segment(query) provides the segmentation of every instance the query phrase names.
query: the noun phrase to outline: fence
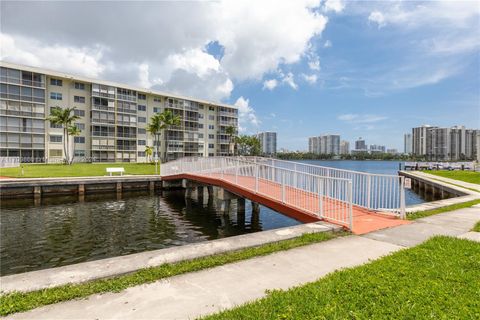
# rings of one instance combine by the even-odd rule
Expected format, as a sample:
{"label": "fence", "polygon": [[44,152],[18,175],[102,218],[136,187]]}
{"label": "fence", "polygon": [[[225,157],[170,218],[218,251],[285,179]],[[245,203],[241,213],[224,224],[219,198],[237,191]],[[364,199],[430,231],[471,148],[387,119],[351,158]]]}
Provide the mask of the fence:
{"label": "fence", "polygon": [[0,168],[17,167],[21,166],[20,165],[20,157],[0,157]]}
{"label": "fence", "polygon": [[352,208],[352,182],[347,179],[331,177],[323,177],[304,172],[297,172],[287,168],[280,168],[264,163],[252,161],[248,159],[229,157],[211,157],[207,158],[182,158],[162,165],[162,176],[166,176],[187,173],[211,177],[225,181],[240,187],[298,209],[311,215],[353,228]]}
{"label": "fence", "polygon": [[370,210],[374,210],[397,215],[405,219],[405,201],[404,178],[403,176],[383,174],[377,174],[319,166],[296,162],[268,158],[254,157],[249,157],[249,160],[259,163],[266,163],[276,167],[287,168],[297,172],[309,173],[318,176],[336,178],[347,179],[352,181],[352,198],[353,204]]}

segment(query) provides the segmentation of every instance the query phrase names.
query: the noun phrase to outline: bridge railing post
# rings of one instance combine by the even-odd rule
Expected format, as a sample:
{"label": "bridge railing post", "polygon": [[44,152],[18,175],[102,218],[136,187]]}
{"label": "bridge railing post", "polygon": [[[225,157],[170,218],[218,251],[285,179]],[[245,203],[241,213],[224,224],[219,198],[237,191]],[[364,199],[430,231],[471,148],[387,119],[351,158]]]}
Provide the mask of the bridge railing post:
{"label": "bridge railing post", "polygon": [[324,182],[322,178],[318,178],[318,185],[319,203],[319,218],[324,218],[323,198],[323,191],[324,187],[323,186],[323,182]]}
{"label": "bridge railing post", "polygon": [[367,202],[366,204],[368,209],[371,209],[371,175],[368,175],[367,178]]}
{"label": "bridge railing post", "polygon": [[239,161],[237,160],[235,160],[235,182],[238,186],[238,177],[239,165]]}
{"label": "bridge railing post", "polygon": [[400,184],[401,182],[400,189],[400,218],[402,219],[406,219],[405,204],[405,178],[406,177],[402,176],[400,178]]}
{"label": "bridge railing post", "polygon": [[349,228],[351,232],[353,229],[353,190],[352,181],[348,181],[348,186],[347,190],[348,196],[348,208],[349,224]]}
{"label": "bridge railing post", "polygon": [[220,159],[221,165],[221,178],[224,179],[225,163],[225,159],[223,158]]}
{"label": "bridge railing post", "polygon": [[286,201],[286,195],[285,178],[285,171],[282,171],[281,177],[282,185],[282,202],[285,203]]}
{"label": "bridge railing post", "polygon": [[259,176],[259,165],[257,164],[255,164],[255,192],[258,193]]}

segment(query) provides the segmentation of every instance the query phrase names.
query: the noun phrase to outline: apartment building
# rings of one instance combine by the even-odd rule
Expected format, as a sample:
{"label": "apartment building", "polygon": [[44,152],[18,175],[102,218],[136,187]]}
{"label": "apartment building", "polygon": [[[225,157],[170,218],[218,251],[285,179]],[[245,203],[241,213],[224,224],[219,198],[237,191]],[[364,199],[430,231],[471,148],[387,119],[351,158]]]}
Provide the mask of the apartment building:
{"label": "apartment building", "polygon": [[145,152],[146,146],[154,146],[153,137],[146,131],[149,120],[154,114],[169,110],[182,119],[180,125],[165,130],[161,133],[158,145],[160,158],[164,161],[186,156],[213,156],[228,155],[229,141],[226,129],[230,126],[238,127],[238,109],[233,106],[180,96],[152,90],[133,87],[128,85],[76,76],[54,71],[2,62],[0,62],[0,156],[20,156],[23,162],[54,162],[63,159],[62,129],[46,120],[52,107],[76,107],[75,114],[81,118],[75,124],[81,131],[80,136],[74,138],[76,160],[108,162],[120,161],[125,162],[144,162],[148,160]]}
{"label": "apartment building", "polygon": [[467,129],[463,126],[456,126],[448,128],[425,125],[412,129],[412,144],[413,154],[419,156],[424,156],[427,160],[443,161],[474,160],[477,156],[477,136],[480,130],[476,129]]}
{"label": "apartment building", "polygon": [[342,140],[340,143],[340,153],[341,155],[345,155],[350,154],[350,143],[348,141]]}
{"label": "apartment building", "polygon": [[407,154],[411,154],[412,152],[412,135],[411,133],[408,133],[404,134],[404,153]]}
{"label": "apartment building", "polygon": [[386,151],[386,147],[383,145],[370,145],[369,148],[370,153],[385,153]]}
{"label": "apartment building", "polygon": [[268,155],[272,155],[276,154],[277,146],[277,133],[275,132],[261,132],[256,135],[259,140],[260,141],[262,154]]}
{"label": "apartment building", "polygon": [[334,135],[326,134],[328,135],[323,135],[309,138],[309,152],[317,154],[333,154],[337,155],[340,154],[340,135]]}

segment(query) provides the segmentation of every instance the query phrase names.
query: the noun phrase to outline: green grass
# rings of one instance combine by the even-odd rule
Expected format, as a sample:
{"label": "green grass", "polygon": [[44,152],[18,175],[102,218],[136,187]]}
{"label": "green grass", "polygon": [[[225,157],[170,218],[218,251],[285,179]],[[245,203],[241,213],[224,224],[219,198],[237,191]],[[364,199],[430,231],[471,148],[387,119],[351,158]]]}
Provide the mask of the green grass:
{"label": "green grass", "polygon": [[23,176],[21,167],[13,168],[4,168],[0,169],[0,176],[3,176],[19,178],[32,178],[55,177],[103,176],[106,176],[106,168],[113,167],[123,167],[126,175],[145,174],[155,174],[155,168],[154,164],[148,163],[75,163],[71,165],[57,164],[23,164]]}
{"label": "green grass", "polygon": [[428,170],[424,172],[434,175],[447,178],[458,180],[470,183],[479,184],[480,186],[480,172],[466,171],[458,171],[436,170]]}
{"label": "green grass", "polygon": [[342,233],[311,233],[295,238],[231,252],[204,257],[180,262],[172,264],[166,264],[156,267],[142,269],[133,273],[112,278],[96,280],[79,284],[72,284],[41,290],[26,293],[14,292],[0,296],[0,315],[4,316],[9,314],[28,310],[42,306],[68,300],[87,297],[89,295],[108,292],[118,292],[129,287],[152,282],[164,278],[186,273],[214,267],[254,257],[267,255],[272,253],[327,240],[342,235]]}
{"label": "green grass", "polygon": [[478,221],[474,227],[473,227],[472,231],[479,232],[480,232],[480,220],[479,223]]}
{"label": "green grass", "polygon": [[467,208],[477,204],[480,204],[480,199],[476,200],[474,200],[452,205],[447,206],[436,209],[414,212],[406,215],[408,220],[413,220],[433,215],[437,214],[451,211],[464,208]]}
{"label": "green grass", "polygon": [[416,247],[403,250],[365,265],[332,273],[315,282],[285,291],[279,290],[268,292],[267,297],[227,311],[207,317],[206,319],[362,319],[480,319],[480,244],[472,241],[446,237],[436,237]]}

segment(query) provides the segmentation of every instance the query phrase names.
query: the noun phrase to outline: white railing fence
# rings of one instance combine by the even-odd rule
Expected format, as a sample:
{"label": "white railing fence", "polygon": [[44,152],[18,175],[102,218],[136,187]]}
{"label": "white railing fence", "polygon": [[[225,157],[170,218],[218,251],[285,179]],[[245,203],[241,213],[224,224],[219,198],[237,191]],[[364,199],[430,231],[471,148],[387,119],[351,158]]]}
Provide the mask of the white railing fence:
{"label": "white railing fence", "polygon": [[287,168],[296,172],[312,174],[318,176],[336,178],[347,179],[352,181],[352,198],[353,204],[370,210],[375,210],[398,215],[402,218],[405,218],[405,200],[404,177],[402,176],[383,174],[375,174],[320,166],[297,162],[288,161],[269,158],[253,157],[249,157],[248,160],[258,163],[265,163],[274,167]]}
{"label": "white railing fence", "polygon": [[19,167],[20,165],[20,157],[0,157],[0,168]]}
{"label": "white railing fence", "polygon": [[287,168],[278,168],[271,165],[237,157],[211,157],[207,158],[184,158],[163,164],[161,174],[165,176],[188,173],[212,177],[226,181],[253,192],[275,200],[308,213],[314,216],[344,225],[351,229],[353,225],[352,206],[352,185],[351,180],[332,177],[323,177],[308,173],[294,171]]}

